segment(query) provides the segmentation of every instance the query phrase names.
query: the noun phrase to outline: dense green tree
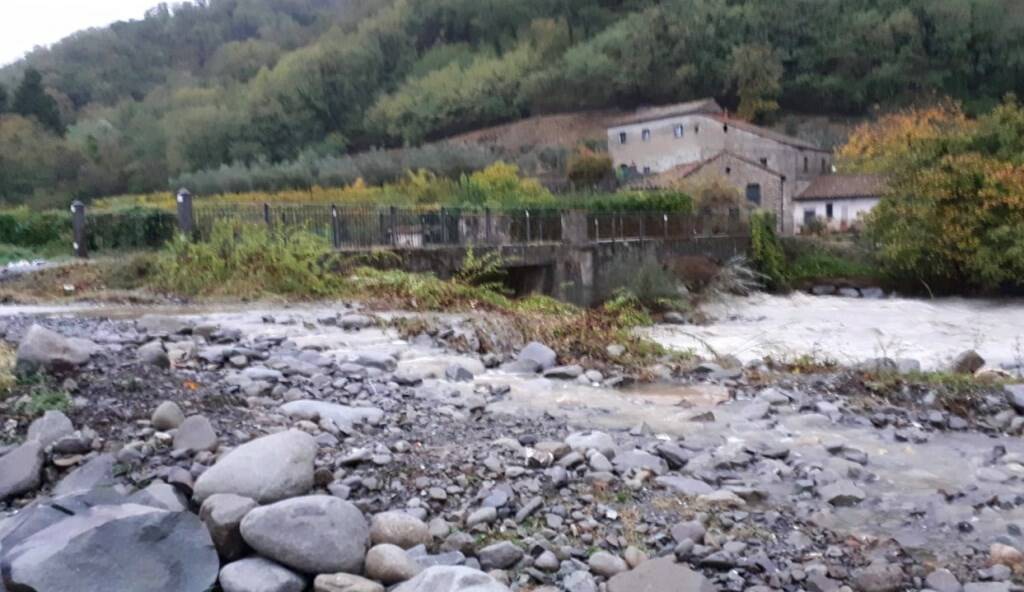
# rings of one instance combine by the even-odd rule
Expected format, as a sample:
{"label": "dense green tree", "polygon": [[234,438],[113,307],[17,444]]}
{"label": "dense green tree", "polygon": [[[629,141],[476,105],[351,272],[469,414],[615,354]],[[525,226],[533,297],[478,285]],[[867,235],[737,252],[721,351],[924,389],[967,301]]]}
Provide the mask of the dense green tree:
{"label": "dense green tree", "polygon": [[740,117],[754,121],[760,121],[769,117],[779,109],[778,99],[781,93],[783,67],[773,48],[763,45],[755,45],[745,44],[734,48],[731,55],[729,75],[740,100],[737,111]]}
{"label": "dense green tree", "polygon": [[7,111],[8,105],[8,94],[6,88],[2,85],[0,85],[0,113]]}
{"label": "dense green tree", "polygon": [[34,118],[40,123],[54,132],[63,133],[63,125],[56,100],[47,93],[42,83],[42,75],[33,68],[29,68],[24,73],[22,81],[15,93],[13,103],[13,110],[22,116]]}

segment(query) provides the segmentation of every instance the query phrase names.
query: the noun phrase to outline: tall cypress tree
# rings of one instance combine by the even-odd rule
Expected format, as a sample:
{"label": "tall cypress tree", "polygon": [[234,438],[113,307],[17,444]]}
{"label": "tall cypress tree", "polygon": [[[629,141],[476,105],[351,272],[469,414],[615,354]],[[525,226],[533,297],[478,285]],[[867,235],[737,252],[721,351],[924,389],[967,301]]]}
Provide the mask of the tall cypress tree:
{"label": "tall cypress tree", "polygon": [[23,79],[14,96],[13,111],[26,117],[35,117],[41,124],[59,134],[63,134],[64,128],[56,101],[46,93],[42,83],[42,76],[36,69],[30,68],[25,71]]}

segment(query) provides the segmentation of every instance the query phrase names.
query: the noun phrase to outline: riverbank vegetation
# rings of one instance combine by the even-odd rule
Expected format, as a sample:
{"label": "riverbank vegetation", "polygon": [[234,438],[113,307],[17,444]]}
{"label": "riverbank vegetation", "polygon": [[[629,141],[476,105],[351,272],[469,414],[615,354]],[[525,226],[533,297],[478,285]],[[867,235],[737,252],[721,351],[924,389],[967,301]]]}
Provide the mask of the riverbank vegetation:
{"label": "riverbank vegetation", "polygon": [[891,190],[868,217],[865,232],[881,270],[893,283],[915,292],[938,293],[992,293],[1024,290],[1024,181],[1024,109],[1012,95],[992,111],[975,119],[967,117],[959,106],[951,104],[896,113],[859,128],[839,153],[840,163],[845,170],[886,174]]}

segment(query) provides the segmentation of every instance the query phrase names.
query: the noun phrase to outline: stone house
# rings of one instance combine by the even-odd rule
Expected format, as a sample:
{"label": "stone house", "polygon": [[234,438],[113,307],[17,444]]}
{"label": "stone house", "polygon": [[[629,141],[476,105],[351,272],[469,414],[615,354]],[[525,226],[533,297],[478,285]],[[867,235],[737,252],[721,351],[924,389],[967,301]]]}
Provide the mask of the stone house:
{"label": "stone house", "polygon": [[[736,167],[749,174],[726,175],[742,194],[752,197],[760,194],[763,208],[767,203],[767,195],[774,191],[780,177],[781,204],[771,203],[771,208],[777,215],[781,232],[792,232],[792,199],[806,189],[814,179],[832,172],[832,153],[809,142],[732,118],[712,99],[640,110],[606,130],[609,153],[620,176],[627,178],[632,176],[655,177],[681,166],[678,176],[686,172],[688,167],[727,155],[726,161],[743,163]],[[773,174],[762,184],[752,177],[763,177],[766,170]],[[750,186],[761,184],[759,190]]]}
{"label": "stone house", "polygon": [[794,198],[793,227],[795,232],[800,232],[808,224],[815,220],[822,222],[826,228],[836,231],[845,231],[856,227],[866,214],[877,204],[888,189],[885,178],[877,175],[828,175],[817,178],[802,192]]}

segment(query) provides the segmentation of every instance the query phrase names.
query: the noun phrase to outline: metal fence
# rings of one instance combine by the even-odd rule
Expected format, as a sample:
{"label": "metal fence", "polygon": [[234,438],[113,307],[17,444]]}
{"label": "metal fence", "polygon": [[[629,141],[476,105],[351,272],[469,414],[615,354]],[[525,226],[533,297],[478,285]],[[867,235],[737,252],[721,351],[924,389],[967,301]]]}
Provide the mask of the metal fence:
{"label": "metal fence", "polygon": [[[580,210],[524,209],[509,210],[356,206],[339,207],[321,204],[193,204],[191,196],[179,196],[177,216],[157,210],[152,216],[140,211],[126,217],[123,226],[132,227],[135,242],[143,241],[147,244],[169,240],[176,229],[200,240],[208,240],[217,225],[263,225],[270,228],[299,229],[315,234],[339,249],[378,247],[423,248],[443,246],[524,245],[567,242],[576,244],[642,240],[686,240],[713,237],[744,237],[750,234],[737,212],[719,215],[710,213],[692,214],[656,212],[589,212]],[[114,228],[110,219],[99,225],[97,214],[88,213],[93,222],[87,233],[85,207],[77,202],[72,209],[76,253],[84,257],[90,244],[112,243],[113,239],[101,240],[100,228]]]}

